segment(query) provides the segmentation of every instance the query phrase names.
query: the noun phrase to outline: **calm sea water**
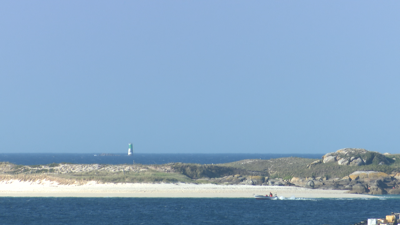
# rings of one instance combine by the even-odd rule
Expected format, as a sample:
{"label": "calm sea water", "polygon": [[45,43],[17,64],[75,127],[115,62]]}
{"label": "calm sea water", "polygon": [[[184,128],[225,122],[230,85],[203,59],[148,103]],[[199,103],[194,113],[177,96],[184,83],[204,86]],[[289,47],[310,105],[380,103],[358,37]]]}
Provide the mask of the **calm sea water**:
{"label": "calm sea water", "polygon": [[324,154],[135,154],[132,156],[127,156],[127,154],[118,154],[111,156],[101,156],[101,154],[66,154],[36,153],[29,153],[25,154],[19,153],[0,153],[0,162],[4,162],[4,161],[20,165],[34,165],[56,163],[64,162],[82,164],[130,164],[134,163],[145,164],[162,164],[178,162],[187,163],[209,164],[226,163],[247,159],[266,159],[288,157],[295,157],[320,159]]}
{"label": "calm sea water", "polygon": [[369,218],[382,218],[391,213],[400,211],[399,206],[399,199],[374,200],[312,199],[306,199],[265,201],[252,199],[174,198],[17,198],[1,197],[0,202],[0,224],[7,224],[175,224],[277,224],[316,225],[327,224],[334,225],[353,224]]}

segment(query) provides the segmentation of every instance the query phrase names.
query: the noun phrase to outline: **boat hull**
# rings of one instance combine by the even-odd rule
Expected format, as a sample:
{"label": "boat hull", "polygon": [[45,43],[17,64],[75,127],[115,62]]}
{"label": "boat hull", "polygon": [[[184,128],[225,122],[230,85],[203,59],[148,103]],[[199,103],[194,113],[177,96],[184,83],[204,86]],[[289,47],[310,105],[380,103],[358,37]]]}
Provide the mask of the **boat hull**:
{"label": "boat hull", "polygon": [[255,195],[254,198],[258,200],[278,200],[278,197],[272,197],[261,195]]}

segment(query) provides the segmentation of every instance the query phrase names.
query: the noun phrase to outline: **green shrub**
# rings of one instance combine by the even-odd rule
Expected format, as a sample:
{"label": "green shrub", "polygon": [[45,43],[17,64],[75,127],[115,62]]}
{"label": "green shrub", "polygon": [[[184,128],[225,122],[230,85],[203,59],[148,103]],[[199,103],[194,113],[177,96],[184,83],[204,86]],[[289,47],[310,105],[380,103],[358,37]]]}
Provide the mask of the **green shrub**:
{"label": "green shrub", "polygon": [[383,163],[388,164],[390,162],[387,157],[381,154],[374,152],[367,152],[365,155],[365,162],[367,165],[370,164],[379,164],[381,162],[385,162]]}
{"label": "green shrub", "polygon": [[52,163],[47,165],[50,167],[57,167],[61,164],[57,163]]}
{"label": "green shrub", "polygon": [[37,168],[42,167],[42,165],[30,165],[31,168]]}
{"label": "green shrub", "polygon": [[192,179],[207,178],[213,178],[226,176],[231,175],[239,174],[243,174],[243,172],[247,173],[246,172],[240,169],[230,167],[213,165],[188,164],[177,163],[172,166],[174,170]]}
{"label": "green shrub", "polygon": [[290,180],[294,177],[292,176],[288,175],[282,178],[285,180]]}

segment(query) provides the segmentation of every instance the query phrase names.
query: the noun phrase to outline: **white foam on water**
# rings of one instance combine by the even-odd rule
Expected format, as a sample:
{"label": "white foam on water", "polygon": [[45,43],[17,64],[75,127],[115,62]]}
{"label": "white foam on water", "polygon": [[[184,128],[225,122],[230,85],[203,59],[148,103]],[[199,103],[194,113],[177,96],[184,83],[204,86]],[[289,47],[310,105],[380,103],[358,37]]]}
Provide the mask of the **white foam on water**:
{"label": "white foam on water", "polygon": [[292,196],[287,198],[283,196],[279,196],[278,199],[281,200],[304,200],[315,201],[318,199],[308,198],[300,198],[302,197],[298,198],[294,197],[296,196]]}

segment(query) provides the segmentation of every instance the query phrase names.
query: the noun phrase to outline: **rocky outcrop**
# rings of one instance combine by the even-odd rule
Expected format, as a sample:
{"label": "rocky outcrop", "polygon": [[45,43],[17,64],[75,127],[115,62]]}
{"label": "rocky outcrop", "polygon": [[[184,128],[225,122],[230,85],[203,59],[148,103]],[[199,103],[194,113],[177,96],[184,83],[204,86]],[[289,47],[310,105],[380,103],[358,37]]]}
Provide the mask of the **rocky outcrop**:
{"label": "rocky outcrop", "polygon": [[346,176],[341,179],[336,178],[332,179],[328,179],[325,177],[307,178],[293,177],[290,181],[291,184],[301,187],[309,188],[314,189],[337,190],[348,190],[349,193],[362,194],[382,195],[389,194],[400,194],[400,179],[397,179],[394,177],[400,175],[396,173],[389,175],[385,173],[381,172],[373,171],[357,171],[347,176]]}
{"label": "rocky outcrop", "polygon": [[357,158],[353,157],[353,160],[351,157],[349,164],[351,166],[359,166],[364,165],[364,161],[360,158]]}
{"label": "rocky outcrop", "polygon": [[400,195],[400,189],[398,188],[392,188],[394,189],[390,189],[388,192],[388,194],[395,195]]}
{"label": "rocky outcrop", "polygon": [[306,178],[293,177],[290,181],[290,183],[297,186],[309,188],[313,188],[317,186],[318,188],[320,185],[319,181],[320,183],[322,180],[323,179]]}
{"label": "rocky outcrop", "polygon": [[262,185],[264,182],[264,177],[262,176],[251,176],[249,177],[245,180],[250,181],[251,184],[254,185]]}
{"label": "rocky outcrop", "polygon": [[313,180],[309,180],[306,184],[305,187],[307,188],[314,189],[315,185],[314,181]]}
{"label": "rocky outcrop", "polygon": [[307,168],[311,168],[314,167],[314,166],[319,164],[323,162],[321,160],[317,160],[307,165]]}
{"label": "rocky outcrop", "polygon": [[210,183],[221,184],[229,185],[233,184],[246,185],[270,186],[291,186],[295,185],[288,181],[281,178],[270,179],[269,177],[259,176],[254,176],[230,175],[232,176],[227,176],[219,178],[207,178],[195,179],[198,181],[202,183],[206,182]]}
{"label": "rocky outcrop", "polygon": [[366,186],[360,183],[358,183],[352,186],[352,191],[351,189],[350,193],[363,194],[367,192],[367,188],[365,187]]}
{"label": "rocky outcrop", "polygon": [[392,177],[396,179],[400,180],[400,173],[395,172],[397,173],[392,174]]}
{"label": "rocky outcrop", "polygon": [[370,171],[356,171],[349,175],[349,177],[352,181],[353,180],[369,178],[372,179],[376,179],[383,178],[389,176],[388,174],[382,172]]}
{"label": "rocky outcrop", "polygon": [[369,189],[369,194],[376,195],[382,195],[387,194],[387,191],[384,189],[377,186],[370,186]]}
{"label": "rocky outcrop", "polygon": [[290,181],[290,183],[291,183],[297,186],[305,186],[305,185],[307,181],[306,179],[297,177],[293,177]]}
{"label": "rocky outcrop", "polygon": [[332,155],[334,153],[329,153],[323,156],[323,163],[335,162],[336,160],[336,156]]}
{"label": "rocky outcrop", "polygon": [[337,165],[348,165],[350,163],[350,159],[346,158],[342,158],[340,159],[339,159],[337,163],[339,164]]}
{"label": "rocky outcrop", "polygon": [[358,148],[343,148],[345,149],[340,149],[335,152],[325,154],[322,158],[322,162],[325,163],[335,162],[339,165],[359,166],[364,165],[373,164],[386,165],[390,163],[388,159],[384,155],[377,152],[367,151],[369,150]]}

